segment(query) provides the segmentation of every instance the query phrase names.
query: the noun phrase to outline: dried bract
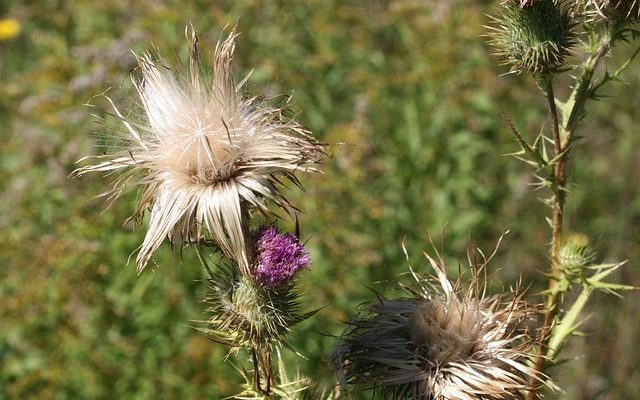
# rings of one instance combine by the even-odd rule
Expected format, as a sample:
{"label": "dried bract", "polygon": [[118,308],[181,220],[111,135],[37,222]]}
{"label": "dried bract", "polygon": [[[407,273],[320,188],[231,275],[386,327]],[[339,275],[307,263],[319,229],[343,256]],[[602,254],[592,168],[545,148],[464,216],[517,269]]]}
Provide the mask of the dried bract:
{"label": "dried bract", "polygon": [[583,0],[577,3],[585,3],[581,4],[588,13],[592,13],[600,17],[606,18],[619,17],[629,20],[638,20],[640,17],[640,1],[636,0]]}

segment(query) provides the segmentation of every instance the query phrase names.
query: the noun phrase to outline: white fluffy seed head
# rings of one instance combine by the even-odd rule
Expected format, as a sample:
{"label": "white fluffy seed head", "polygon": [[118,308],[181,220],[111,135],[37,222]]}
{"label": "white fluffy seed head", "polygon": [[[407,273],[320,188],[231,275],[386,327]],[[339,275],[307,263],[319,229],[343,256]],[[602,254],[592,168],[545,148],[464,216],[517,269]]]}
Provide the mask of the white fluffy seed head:
{"label": "white fluffy seed head", "polygon": [[294,171],[316,171],[314,166],[325,157],[324,146],[316,141],[296,122],[283,116],[283,108],[273,107],[256,98],[243,98],[239,87],[234,82],[231,68],[237,33],[233,30],[227,39],[216,47],[212,78],[207,79],[201,71],[197,35],[191,34],[190,62],[187,76],[181,76],[165,68],[146,52],[138,58],[140,76],[133,79],[146,119],[140,123],[129,121],[114,107],[114,111],[126,128],[124,146],[114,153],[96,157],[101,162],[78,169],[76,175],[94,171],[121,172],[112,189],[106,193],[113,200],[133,186],[144,187],[138,207],[132,218],[139,219],[151,208],[151,216],[148,231],[137,258],[139,272],[146,266],[152,255],[166,237],[173,241],[188,242],[213,239],[227,256],[235,260],[244,274],[249,274],[245,242],[244,221],[251,207],[269,213],[268,200],[288,213],[294,209],[280,191],[282,177],[296,182]]}

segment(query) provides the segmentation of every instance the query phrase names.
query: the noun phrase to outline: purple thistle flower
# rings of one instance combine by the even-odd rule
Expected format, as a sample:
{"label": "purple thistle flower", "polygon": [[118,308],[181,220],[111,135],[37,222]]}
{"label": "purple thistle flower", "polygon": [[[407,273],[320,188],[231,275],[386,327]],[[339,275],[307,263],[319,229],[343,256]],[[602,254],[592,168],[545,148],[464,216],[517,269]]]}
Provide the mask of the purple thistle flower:
{"label": "purple thistle flower", "polygon": [[291,233],[280,233],[276,226],[266,226],[259,229],[256,235],[256,251],[257,251],[254,274],[257,282],[262,285],[270,288],[274,288],[282,285],[289,281],[297,271],[308,267],[310,260],[309,253],[299,242],[296,236]]}

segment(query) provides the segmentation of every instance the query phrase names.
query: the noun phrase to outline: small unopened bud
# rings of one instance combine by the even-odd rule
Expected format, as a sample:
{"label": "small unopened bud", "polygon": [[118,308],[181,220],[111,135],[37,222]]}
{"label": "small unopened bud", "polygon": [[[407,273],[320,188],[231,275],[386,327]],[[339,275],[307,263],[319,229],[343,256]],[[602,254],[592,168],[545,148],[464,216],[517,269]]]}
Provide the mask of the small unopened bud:
{"label": "small unopened bud", "polygon": [[578,273],[581,268],[591,263],[595,257],[595,253],[590,246],[588,236],[581,234],[571,234],[563,239],[558,254],[558,263],[565,271],[571,274]]}

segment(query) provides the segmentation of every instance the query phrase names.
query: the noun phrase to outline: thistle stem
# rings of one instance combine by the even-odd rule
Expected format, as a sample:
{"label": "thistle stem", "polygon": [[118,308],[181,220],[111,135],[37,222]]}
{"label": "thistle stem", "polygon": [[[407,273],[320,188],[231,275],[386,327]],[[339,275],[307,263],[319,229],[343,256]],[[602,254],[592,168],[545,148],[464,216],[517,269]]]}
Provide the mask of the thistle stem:
{"label": "thistle stem", "polygon": [[549,342],[549,348],[547,354],[548,358],[552,359],[560,349],[563,342],[571,333],[571,328],[575,326],[578,322],[578,319],[588,300],[593,291],[589,286],[584,286],[581,293],[571,307],[571,308],[563,317],[559,324],[554,327],[552,335]]}
{"label": "thistle stem", "polygon": [[[254,369],[253,374],[254,382],[256,390],[264,395],[271,396],[271,387],[273,379],[273,371],[271,353],[267,350],[262,350],[260,346],[252,346],[251,349],[252,360]],[[263,372],[265,380],[265,388],[262,387],[261,375],[260,370]]]}
{"label": "thistle stem", "polygon": [[555,102],[555,98],[553,86],[552,75],[550,72],[544,73],[544,89],[546,96],[551,125],[551,127],[556,155],[560,154],[562,150],[562,146],[560,137],[559,126],[559,122],[557,108]]}
{"label": "thistle stem", "polygon": [[534,364],[535,373],[531,377],[529,383],[533,389],[528,393],[527,400],[535,400],[539,380],[547,360],[549,333],[556,315],[558,292],[554,289],[561,273],[558,262],[559,245],[563,227],[563,219],[565,199],[566,172],[566,153],[563,154],[563,148],[560,136],[557,108],[555,102],[552,78],[551,73],[546,73],[543,79],[543,89],[546,95],[549,114],[551,122],[551,129],[553,137],[555,155],[557,159],[553,173],[553,183],[552,228],[550,277],[548,283],[548,295],[545,302],[544,321],[538,337],[539,345]]}
{"label": "thistle stem", "polygon": [[198,244],[196,244],[195,247],[197,256],[203,267],[206,271],[210,277],[214,276],[213,275],[212,271],[210,268],[202,251],[202,247]]}
{"label": "thistle stem", "polygon": [[545,74],[543,81],[543,89],[546,96],[553,138],[555,155],[555,162],[552,178],[553,182],[552,189],[553,193],[552,212],[551,264],[544,313],[544,321],[538,337],[539,345],[534,362],[534,371],[529,382],[531,389],[527,395],[527,400],[536,400],[540,380],[546,365],[556,354],[556,349],[549,348],[550,332],[556,317],[559,292],[556,287],[558,281],[562,274],[558,260],[558,255],[563,228],[564,207],[566,200],[566,167],[570,147],[575,136],[574,132],[584,112],[585,104],[591,93],[593,76],[598,63],[611,47],[612,41],[608,35],[594,49],[585,63],[581,76],[576,79],[576,84],[569,100],[570,111],[564,125],[560,127],[551,74]]}
{"label": "thistle stem", "polygon": [[260,392],[262,391],[260,380],[260,375],[259,368],[260,368],[257,357],[255,347],[252,347],[251,351],[252,355],[252,359],[254,367],[254,384],[256,385],[256,389]]}
{"label": "thistle stem", "polygon": [[273,376],[272,366],[271,355],[269,351],[264,351],[263,356],[264,360],[263,361],[265,365],[264,366],[266,382],[266,389],[265,393],[270,395],[271,390],[272,374]]}

